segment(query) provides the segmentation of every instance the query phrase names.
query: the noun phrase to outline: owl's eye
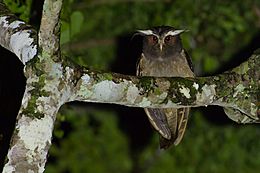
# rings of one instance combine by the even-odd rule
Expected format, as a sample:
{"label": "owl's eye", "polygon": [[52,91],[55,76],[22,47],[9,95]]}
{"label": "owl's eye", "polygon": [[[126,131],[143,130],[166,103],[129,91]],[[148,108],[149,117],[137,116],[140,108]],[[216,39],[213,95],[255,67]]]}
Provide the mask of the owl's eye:
{"label": "owl's eye", "polygon": [[159,39],[155,36],[152,36],[153,42],[157,42],[158,40]]}
{"label": "owl's eye", "polygon": [[173,38],[173,36],[169,35],[167,36],[166,36],[164,40],[165,40],[166,43],[171,41]]}
{"label": "owl's eye", "polygon": [[152,35],[148,37],[149,42],[152,44],[156,44],[158,42],[158,38],[154,35]]}

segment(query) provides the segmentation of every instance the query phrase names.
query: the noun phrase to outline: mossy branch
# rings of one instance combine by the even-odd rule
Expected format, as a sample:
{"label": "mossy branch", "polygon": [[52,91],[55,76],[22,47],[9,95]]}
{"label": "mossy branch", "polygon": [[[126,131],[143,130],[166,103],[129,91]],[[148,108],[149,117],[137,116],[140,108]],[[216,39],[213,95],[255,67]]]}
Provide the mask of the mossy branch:
{"label": "mossy branch", "polygon": [[104,73],[88,70],[77,69],[77,75],[79,79],[73,78],[78,81],[75,90],[76,96],[72,96],[74,100],[90,102],[96,102],[120,104],[122,105],[139,107],[162,108],[167,108],[174,107],[176,108],[185,106],[194,107],[212,105],[216,105],[224,107],[227,114],[231,119],[237,122],[246,123],[259,122],[259,91],[259,83],[260,79],[259,74],[260,58],[260,54],[254,54],[245,62],[234,69],[215,76],[190,78],[182,78],[178,77],[166,78],[144,77],[129,76],[113,73]]}

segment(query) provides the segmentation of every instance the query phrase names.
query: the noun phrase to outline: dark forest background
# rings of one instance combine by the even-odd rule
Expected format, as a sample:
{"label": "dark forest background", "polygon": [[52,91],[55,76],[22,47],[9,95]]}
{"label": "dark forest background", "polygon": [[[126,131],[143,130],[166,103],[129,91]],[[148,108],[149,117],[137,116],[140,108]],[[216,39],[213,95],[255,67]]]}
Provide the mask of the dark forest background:
{"label": "dark forest background", "polygon": [[[180,145],[166,150],[159,150],[158,135],[152,128],[142,108],[132,108],[116,105],[74,102],[65,105],[61,108],[57,117],[52,146],[50,150],[45,173],[81,173],[85,172],[96,173],[168,173],[172,172],[181,173],[192,173],[196,172],[205,173],[234,172],[239,173],[260,172],[260,130],[258,125],[240,125],[228,119],[221,108],[211,106],[192,109],[186,133]],[[237,1],[179,0],[172,1],[166,0],[64,0],[61,18],[61,45],[63,53],[76,63],[96,69],[126,74],[135,75],[135,66],[141,50],[141,38],[132,38],[132,34],[138,29],[144,29],[160,25],[169,25],[181,29],[187,29],[190,31],[182,35],[183,43],[193,60],[195,71],[198,76],[206,76],[221,73],[238,65],[249,57],[260,45],[260,0]],[[16,116],[20,106],[26,80],[22,74],[23,67],[16,57],[1,47],[0,54],[0,154],[2,164],[8,147],[8,143],[14,126]],[[12,12],[38,29],[39,27],[43,0],[4,0]]]}

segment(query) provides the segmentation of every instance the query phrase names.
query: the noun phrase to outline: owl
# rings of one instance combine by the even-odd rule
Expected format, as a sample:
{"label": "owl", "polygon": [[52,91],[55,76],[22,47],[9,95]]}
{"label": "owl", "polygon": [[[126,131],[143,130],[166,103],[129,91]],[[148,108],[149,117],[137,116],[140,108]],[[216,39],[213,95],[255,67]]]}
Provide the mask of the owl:
{"label": "owl", "polygon": [[[173,27],[167,26],[160,26],[145,30],[138,30],[136,34],[143,36],[143,47],[141,56],[137,64],[137,76],[143,76],[166,77],[193,77],[195,76],[193,72],[192,63],[190,58],[184,49],[181,41],[180,34],[187,30],[180,30]],[[161,109],[153,108],[144,108],[145,112],[147,115],[150,122],[155,129],[159,134],[160,148],[166,149],[173,144],[178,145],[182,139],[187,125],[188,116],[190,109],[189,107],[174,109],[176,108],[159,108]]]}

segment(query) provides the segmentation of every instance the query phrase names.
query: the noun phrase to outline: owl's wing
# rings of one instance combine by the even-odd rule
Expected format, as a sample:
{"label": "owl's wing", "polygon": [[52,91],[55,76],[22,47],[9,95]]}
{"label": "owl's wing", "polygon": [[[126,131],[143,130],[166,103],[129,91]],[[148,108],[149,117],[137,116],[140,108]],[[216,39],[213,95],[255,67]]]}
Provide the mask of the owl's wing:
{"label": "owl's wing", "polygon": [[[165,109],[166,115],[171,132],[171,139],[166,139],[162,137],[160,137],[160,148],[166,149],[170,147],[172,144],[177,145],[180,143],[184,135],[186,128],[188,119],[189,109],[191,108],[180,108],[178,109]],[[172,121],[173,120],[175,121]]]}
{"label": "owl's wing", "polygon": [[142,76],[141,72],[142,70],[142,60],[143,62],[142,55],[138,60],[136,66],[136,75],[138,76]]}
{"label": "owl's wing", "polygon": [[[169,128],[166,117],[165,112],[164,113],[163,109],[154,109],[148,108],[150,109],[145,108],[147,109],[144,109],[147,115],[149,120],[152,125],[162,136],[163,137],[169,140],[170,138],[171,140],[171,130]],[[176,120],[176,126],[177,124],[177,118]]]}
{"label": "owl's wing", "polygon": [[183,49],[183,53],[184,55],[183,56],[185,57],[188,64],[192,72],[194,72],[194,69],[191,57],[189,55],[185,49]]}
{"label": "owl's wing", "polygon": [[174,141],[174,145],[178,145],[181,141],[184,135],[186,128],[188,120],[188,116],[189,114],[190,108],[180,108],[177,110],[178,114],[177,112],[178,116],[178,131],[177,129],[178,133],[177,131],[178,134],[176,140]]}
{"label": "owl's wing", "polygon": [[[150,109],[146,108],[148,109],[144,109],[147,115],[149,120],[152,125],[164,138],[169,139],[171,138],[171,130],[169,128],[166,117],[165,113],[160,109]],[[136,75],[138,76],[142,76],[143,59],[143,55],[142,55],[137,64],[137,68]],[[177,125],[177,121],[176,119],[176,123]]]}

